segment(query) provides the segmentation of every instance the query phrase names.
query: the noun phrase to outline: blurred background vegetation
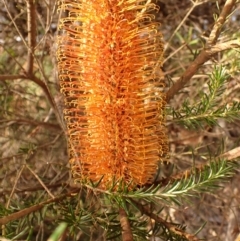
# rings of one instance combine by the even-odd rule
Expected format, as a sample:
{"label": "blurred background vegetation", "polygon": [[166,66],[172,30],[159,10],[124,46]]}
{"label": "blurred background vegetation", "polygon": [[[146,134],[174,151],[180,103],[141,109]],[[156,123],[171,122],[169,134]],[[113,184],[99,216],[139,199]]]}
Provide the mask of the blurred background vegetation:
{"label": "blurred background vegetation", "polygon": [[[65,230],[61,240],[106,240],[106,226],[111,231],[110,223],[117,218],[117,213],[101,212],[103,221],[96,222],[92,217],[99,208],[95,206],[100,196],[82,188],[76,196],[69,196],[71,177],[68,162],[65,127],[62,115],[63,102],[59,89],[56,65],[56,40],[59,17],[56,0],[10,0],[12,1],[0,0],[0,218],[17,211],[27,209],[33,205],[63,195],[58,201],[43,205],[43,208],[3,225],[1,231],[1,235],[11,240],[46,240],[63,220],[69,224],[69,228]],[[167,177],[173,173],[177,173],[196,164],[204,164],[208,158],[233,149],[240,145],[240,135],[239,106],[225,118],[219,114],[214,117],[213,112],[222,108],[229,108],[240,99],[240,60],[239,48],[232,48],[222,52],[218,52],[202,65],[183,89],[169,101],[167,111],[167,125],[170,149],[170,164],[162,165],[160,177]],[[160,23],[165,46],[165,58],[163,71],[167,86],[166,91],[177,81],[196,58],[205,45],[214,24],[226,1],[217,0],[159,0],[160,11],[154,14]],[[240,231],[240,180],[239,169],[236,174],[221,188],[210,194],[202,193],[182,205],[166,204],[161,214],[163,219],[186,226],[185,231],[193,234],[206,223],[197,237],[208,240],[234,241]],[[222,28],[218,43],[240,38],[240,5],[236,3],[233,11]],[[219,70],[224,77],[222,85],[213,89],[218,91],[214,97],[215,103],[205,112],[198,112],[197,106],[206,104],[205,96],[209,96],[211,79]],[[141,227],[152,222],[142,217],[132,222],[140,234]],[[111,238],[119,233],[112,227],[113,233],[107,233]],[[106,201],[105,208],[111,210],[111,201]],[[163,240],[154,238],[149,236],[149,240]],[[192,121],[194,116],[198,116],[196,122]],[[34,56],[30,53],[34,49]]]}

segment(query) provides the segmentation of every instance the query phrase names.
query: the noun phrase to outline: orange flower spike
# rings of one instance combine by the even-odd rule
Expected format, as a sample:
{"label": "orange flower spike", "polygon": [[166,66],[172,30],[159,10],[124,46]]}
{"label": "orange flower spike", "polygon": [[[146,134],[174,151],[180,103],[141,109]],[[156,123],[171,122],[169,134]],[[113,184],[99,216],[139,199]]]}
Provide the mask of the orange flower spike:
{"label": "orange flower spike", "polygon": [[159,30],[159,25],[153,21],[153,16],[148,12],[156,8],[154,4],[138,0],[60,0],[60,9],[66,12],[67,16],[62,18],[59,26],[61,31],[58,44],[58,67],[61,90],[65,98],[65,109],[64,113],[67,125],[69,144],[70,162],[75,180],[90,180],[94,182],[103,177],[100,187],[105,189],[111,185],[114,180],[122,180],[127,184],[132,181],[132,185],[143,185],[152,183],[156,174],[159,162],[167,155],[168,150],[164,124],[164,109],[165,103],[163,90],[164,86],[156,70],[161,66],[161,59],[163,51],[163,44]]}

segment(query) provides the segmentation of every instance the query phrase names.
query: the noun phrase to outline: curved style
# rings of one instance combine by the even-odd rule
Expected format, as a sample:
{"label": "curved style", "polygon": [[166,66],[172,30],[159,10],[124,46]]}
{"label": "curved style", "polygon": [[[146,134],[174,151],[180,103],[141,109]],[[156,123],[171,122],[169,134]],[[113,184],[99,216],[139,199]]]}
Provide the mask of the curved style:
{"label": "curved style", "polygon": [[65,107],[64,114],[68,131],[70,163],[75,181],[82,180],[95,182],[101,179],[100,187],[106,189],[110,187],[114,181],[121,181],[131,186],[142,185],[153,183],[159,164],[167,154],[168,150],[167,138],[165,134],[164,117],[165,96],[163,92],[164,84],[159,75],[159,70],[162,61],[163,45],[158,23],[154,22],[154,16],[150,13],[156,6],[148,1],[132,0],[61,0],[59,9],[64,12],[65,16],[61,18],[59,26],[60,32],[58,39],[58,66],[60,86],[65,99]]}

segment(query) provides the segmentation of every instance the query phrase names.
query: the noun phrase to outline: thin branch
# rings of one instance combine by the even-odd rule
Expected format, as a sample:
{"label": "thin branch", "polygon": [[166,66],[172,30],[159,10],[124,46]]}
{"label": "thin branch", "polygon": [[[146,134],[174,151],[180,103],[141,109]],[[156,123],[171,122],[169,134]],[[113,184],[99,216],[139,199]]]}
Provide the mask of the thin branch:
{"label": "thin branch", "polygon": [[167,222],[163,219],[157,215],[150,211],[149,211],[147,207],[133,200],[132,201],[138,208],[141,212],[148,216],[156,222],[161,224],[165,226],[168,230],[175,234],[185,238],[189,240],[190,241],[199,241],[199,239],[193,235],[190,234],[185,232],[174,225],[174,224]]}
{"label": "thin branch", "polygon": [[8,14],[8,15],[12,22],[20,37],[21,37],[21,41],[23,41],[23,42],[26,47],[28,46],[25,40],[25,39],[21,33],[21,30],[20,32],[19,28],[14,20],[14,19],[11,13],[10,12],[9,8],[8,7],[7,1],[5,0],[4,1],[3,0],[4,6]]}
{"label": "thin branch", "polygon": [[58,108],[54,99],[53,98],[47,85],[46,82],[43,81],[35,76],[33,76],[29,79],[31,80],[41,87],[46,95],[49,102],[50,102],[51,106],[52,107],[57,118],[58,122],[60,125],[62,129],[63,130],[65,131],[66,130],[65,123],[64,125],[63,121],[61,117],[61,114]]}
{"label": "thin branch", "polygon": [[[27,4],[28,18],[28,43],[26,43],[26,42],[14,20],[7,6],[7,4],[5,0],[4,1],[4,5],[11,20],[28,51],[28,65],[27,70],[23,69],[22,65],[20,64],[16,58],[15,58],[5,49],[9,54],[11,56],[12,56],[21,69],[23,74],[17,75],[1,75],[0,77],[0,81],[5,80],[10,80],[22,78],[23,79],[28,79],[34,82],[41,87],[46,95],[49,102],[54,110],[55,113],[59,123],[63,130],[65,130],[65,126],[61,118],[61,114],[58,109],[54,100],[47,85],[47,79],[42,68],[40,67],[40,63],[37,58],[35,58],[34,54],[34,50],[36,46],[36,13],[35,0],[26,0]],[[39,66],[39,69],[43,77],[43,80],[40,79],[33,75],[33,66],[34,60],[36,61]],[[3,48],[5,47],[2,44]]]}
{"label": "thin branch", "polygon": [[35,0],[27,0],[27,9],[28,27],[28,52],[27,69],[26,71],[30,77],[31,76],[33,75],[34,54],[34,50],[36,45],[36,11]]}
{"label": "thin branch", "polygon": [[208,46],[215,45],[219,36],[220,36],[221,30],[224,23],[226,22],[227,18],[229,15],[236,2],[236,0],[227,0],[221,12],[221,13],[213,27],[213,28],[208,39],[207,44]]}
{"label": "thin branch", "polygon": [[[44,190],[45,188],[41,185],[36,185],[36,186],[25,188],[16,188],[14,189],[14,193],[20,193],[31,192],[35,191]],[[53,184],[49,184],[45,183],[45,185],[48,189],[52,188],[63,187],[70,187],[69,184],[70,183],[64,182],[60,182]],[[11,193],[13,189],[5,189],[1,191],[0,194]]]}
{"label": "thin branch", "polygon": [[207,49],[203,49],[201,52],[188,68],[186,70],[181,77],[177,81],[168,91],[166,97],[166,101],[169,102],[178,91],[182,89],[185,85],[193,76],[202,65],[209,60],[217,53],[230,49],[235,48],[240,48],[240,41],[238,40],[233,40],[224,43],[220,43],[211,47],[212,48]]}
{"label": "thin branch", "polygon": [[[160,184],[164,186],[170,183],[178,180],[182,180],[184,178],[186,179],[192,175],[192,171],[193,171],[192,167],[184,171],[178,173],[167,178],[164,178],[154,183],[155,185]],[[226,160],[227,161],[233,161],[237,158],[240,157],[240,147],[237,147],[218,156],[215,158],[222,158]],[[194,171],[195,173],[199,173],[203,171],[209,164],[207,163],[205,163],[194,167]]]}
{"label": "thin branch", "polygon": [[14,56],[12,52],[11,54],[11,50],[10,52],[9,49],[2,43],[0,43],[0,45],[4,50],[5,52],[6,50],[6,54],[7,52],[10,57],[11,55],[11,57],[17,65],[18,67],[19,65],[19,73],[18,71],[19,75],[23,76],[22,75],[22,74],[26,75],[26,71],[22,64],[20,62],[17,58],[17,56]]}
{"label": "thin branch", "polygon": [[5,123],[5,126],[10,126],[14,124],[21,125],[31,125],[35,127],[37,126],[38,127],[53,128],[51,129],[61,130],[61,129],[60,125],[56,124],[54,124],[47,122],[41,122],[33,120],[24,119],[19,118],[19,119],[4,120],[0,120],[0,123]]}
{"label": "thin branch", "polygon": [[[168,184],[178,180],[186,179],[191,176],[193,172],[193,168],[191,167],[184,171],[178,173],[167,178],[164,178],[159,181],[154,182],[154,186],[155,185],[161,184],[161,186],[165,186]],[[235,159],[240,157],[240,147],[237,147],[220,155],[214,158],[216,158],[216,159],[220,158],[224,159],[223,158],[227,161],[234,161]],[[194,171],[195,173],[199,173],[203,171],[209,164],[210,163],[203,163],[205,164],[198,165],[194,167]],[[89,185],[84,185],[88,188],[93,190],[93,189],[98,192],[108,194],[106,195],[111,195],[112,193],[108,191],[96,188],[94,188]],[[70,183],[69,186],[73,188],[80,188],[81,186],[81,184],[77,183]],[[148,188],[152,185],[147,185],[144,187]]]}
{"label": "thin branch", "polygon": [[0,75],[0,81],[11,80],[21,79],[25,79],[27,77],[23,75]]}
{"label": "thin branch", "polygon": [[8,208],[10,204],[11,199],[14,193],[15,193],[16,187],[16,186],[23,171],[25,167],[25,165],[23,165],[21,169],[19,171],[17,175],[12,189],[6,205],[6,208]]}
{"label": "thin branch", "polygon": [[172,39],[180,28],[184,23],[188,17],[192,12],[196,6],[197,5],[193,4],[190,9],[189,9],[187,13],[181,22],[172,34],[168,41],[168,42],[165,47],[165,52],[166,50],[169,46],[169,44]]}
{"label": "thin branch", "polygon": [[43,81],[35,76],[28,76],[27,74],[25,75],[0,75],[0,81],[9,80],[24,79],[28,79],[32,81],[39,86],[40,86],[46,95],[48,99],[48,100],[53,108],[55,109],[55,104],[47,86]]}
{"label": "thin branch", "polygon": [[133,241],[134,239],[133,240],[133,235],[132,233],[130,224],[125,210],[121,208],[119,208],[119,213],[120,221],[122,229],[122,240],[125,241]]}
{"label": "thin branch", "polygon": [[[229,15],[236,2],[236,0],[227,0],[218,19],[213,27],[212,32],[211,30],[210,36],[205,47],[196,58],[185,71],[181,77],[178,80],[168,91],[166,95],[166,101],[169,102],[174,96],[176,94],[189,82],[192,77],[202,65],[206,62],[211,59],[211,57],[217,53],[233,47],[233,45],[232,41],[230,41],[226,43],[220,43],[216,45],[216,42],[220,34],[222,26],[226,20],[228,15]],[[234,46],[236,47],[240,47],[239,41],[234,40]]]}
{"label": "thin branch", "polygon": [[231,40],[229,41],[217,44],[211,47],[208,51],[211,55],[213,55],[220,52],[227,50],[236,48],[240,48],[240,40]]}
{"label": "thin branch", "polygon": [[237,147],[233,149],[220,155],[219,157],[222,158],[224,158],[229,161],[237,158],[240,157],[240,147]]}
{"label": "thin branch", "polygon": [[192,3],[192,5],[185,15],[185,16],[181,22],[179,24],[170,37],[167,42],[166,46],[165,47],[165,51],[169,46],[169,44],[172,39],[176,34],[177,32],[186,21],[189,16],[195,8],[196,7],[203,4],[207,1],[209,1],[207,0],[206,1],[202,1],[200,2],[196,1],[196,2],[191,1]]}
{"label": "thin branch", "polygon": [[19,211],[11,214],[7,216],[0,218],[0,225],[4,225],[12,221],[14,221],[23,217],[29,214],[37,211],[41,209],[48,204],[56,202],[61,200],[67,197],[71,197],[73,194],[73,192],[69,192],[69,193],[64,194],[54,198],[48,200],[32,206]]}
{"label": "thin branch", "polygon": [[[34,83],[41,87],[43,91],[47,97],[48,100],[50,104],[53,108],[55,111],[56,107],[55,107],[56,105],[52,97],[51,93],[50,93],[48,88],[45,82],[44,82],[40,79],[33,75],[33,77],[32,75],[29,79],[29,76],[26,76],[26,79],[32,80]],[[61,124],[60,122],[59,124]]]}
{"label": "thin branch", "polygon": [[26,166],[29,170],[34,176],[43,187],[45,190],[49,195],[50,196],[53,198],[55,197],[43,182],[35,172],[27,165],[28,166]]}

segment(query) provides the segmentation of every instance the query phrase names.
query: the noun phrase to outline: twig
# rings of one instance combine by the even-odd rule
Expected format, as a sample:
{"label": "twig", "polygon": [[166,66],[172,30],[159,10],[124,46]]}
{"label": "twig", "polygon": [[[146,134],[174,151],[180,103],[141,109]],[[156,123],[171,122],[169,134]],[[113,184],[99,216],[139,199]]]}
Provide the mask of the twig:
{"label": "twig", "polygon": [[52,107],[55,109],[55,104],[50,92],[46,84],[40,79],[35,76],[28,76],[28,74],[26,73],[23,75],[0,75],[0,81],[9,80],[26,79],[26,80],[28,79],[32,81],[39,86],[40,86],[46,95]]}
{"label": "twig", "polygon": [[45,205],[59,201],[67,197],[71,197],[73,194],[73,192],[69,192],[69,193],[64,194],[54,198],[48,200],[32,206],[19,211],[11,214],[7,216],[0,218],[0,225],[4,225],[10,222],[21,218],[33,212],[35,212],[43,208]]}
{"label": "twig", "polygon": [[146,207],[139,203],[133,200],[132,201],[138,208],[141,212],[148,216],[152,219],[156,221],[154,222],[160,223],[166,227],[167,229],[173,233],[185,238],[189,240],[190,241],[199,241],[199,239],[193,235],[189,234],[178,228],[174,224],[167,222],[163,219],[157,215],[147,209]]}
{"label": "twig", "polygon": [[133,241],[133,235],[131,229],[131,228],[126,212],[123,208],[119,208],[119,213],[120,221],[122,229],[122,240],[125,241]]}
{"label": "twig", "polygon": [[[220,44],[216,45],[216,42],[220,34],[222,26],[226,20],[228,15],[229,15],[236,2],[236,0],[227,0],[218,19],[213,27],[206,45],[205,47],[200,53],[197,57],[190,65],[183,74],[178,80],[168,91],[166,95],[166,101],[168,102],[172,99],[174,95],[178,93],[186,84],[203,64],[208,61],[211,57],[217,53],[227,49],[232,48],[233,44],[232,41],[230,41],[224,44],[218,43]],[[234,41],[234,46],[236,47],[240,47],[239,41]]]}
{"label": "twig", "polygon": [[[22,70],[23,74],[17,75],[1,75],[0,80],[12,80],[21,78],[24,79],[28,79],[34,82],[41,87],[46,95],[48,100],[53,108],[59,123],[63,130],[65,130],[65,126],[62,122],[59,111],[47,85],[47,79],[44,74],[44,72],[42,68],[40,68],[40,64],[38,60],[35,58],[34,54],[34,50],[36,46],[36,13],[35,0],[26,0],[27,5],[28,19],[28,44],[25,39],[22,35],[9,10],[8,5],[5,0],[4,1],[4,5],[9,16],[12,22],[28,51],[28,65],[26,71],[19,62],[12,56],[17,63],[23,71]],[[44,80],[42,80],[33,75],[33,67],[34,59],[39,65],[39,69],[41,73],[44,78]],[[10,52],[9,55],[11,56]],[[5,50],[8,52],[6,49]]]}
{"label": "twig", "polygon": [[[19,75],[12,75],[15,76],[20,76],[25,77],[26,73],[26,69],[25,68],[22,64],[12,52],[10,51],[9,50],[4,44],[0,43],[0,45],[9,56],[11,56],[11,57],[13,60],[17,65],[18,67],[19,65]],[[11,76],[9,75],[5,74],[7,75],[0,75],[4,77],[5,76]],[[23,38],[23,42],[25,43],[25,41]],[[22,75],[24,72],[24,76]],[[7,79],[3,79],[1,80],[5,80]]]}
{"label": "twig", "polygon": [[167,49],[169,45],[170,42],[174,36],[180,28],[184,23],[188,17],[192,12],[196,6],[194,3],[193,5],[188,11],[186,15],[185,13],[185,16],[181,22],[172,34],[170,38],[168,39],[168,43],[166,44],[165,49]]}
{"label": "twig", "polygon": [[[188,178],[192,173],[193,169],[191,168],[188,169],[182,172],[180,172],[175,175],[169,176],[171,177],[161,179],[161,180],[154,183],[155,185],[160,184],[164,186],[172,182],[183,179],[184,178]],[[223,158],[228,161],[231,161],[239,157],[240,157],[240,147],[237,147],[218,156],[215,158]],[[194,171],[195,173],[199,173],[205,169],[208,165],[208,163],[205,163],[194,167]]]}
{"label": "twig", "polygon": [[218,38],[221,32],[222,27],[235,4],[236,2],[236,0],[227,0],[215,24],[214,25],[207,42],[207,45],[210,46],[216,44]]}
{"label": "twig", "polygon": [[43,182],[35,172],[27,165],[28,166],[26,166],[29,170],[39,182],[44,188],[49,195],[53,198],[54,198],[54,196]]}
{"label": "twig", "polygon": [[25,167],[25,165],[23,165],[21,169],[19,171],[15,180],[14,185],[12,189],[6,205],[5,207],[8,208],[10,204],[10,201],[12,197],[15,192],[16,188],[16,186],[23,171]]}
{"label": "twig", "polygon": [[[14,185],[12,189],[9,197],[5,207],[7,208],[5,209],[8,209],[10,204],[10,201],[15,191],[17,183],[25,167],[26,166],[22,166],[22,167],[18,173],[18,174],[15,180]],[[2,227],[2,235],[5,236],[6,230],[5,225],[1,225]]]}
{"label": "twig", "polygon": [[222,158],[224,158],[229,161],[237,158],[240,157],[240,147],[237,147],[233,149],[220,155],[219,157]]}
{"label": "twig", "polygon": [[192,5],[185,15],[185,16],[181,22],[179,24],[170,37],[167,42],[166,46],[165,47],[165,51],[169,46],[169,44],[172,39],[176,34],[177,32],[181,27],[192,12],[195,8],[197,6],[204,4],[204,3],[209,0],[207,0],[199,2],[198,1],[194,2],[191,0],[192,4]]}
{"label": "twig", "polygon": [[211,47],[212,48],[207,49],[203,49],[201,52],[188,68],[186,70],[183,74],[180,79],[178,79],[176,83],[168,90],[166,97],[166,101],[169,102],[178,91],[182,89],[185,85],[192,77],[203,64],[209,60],[217,53],[222,52],[222,51],[234,48],[240,48],[240,41],[238,40],[234,40],[223,43],[220,43]]}
{"label": "twig", "polygon": [[67,130],[66,129],[65,125],[62,120],[61,115],[61,113],[60,113],[55,101],[53,98],[47,85],[46,82],[43,81],[35,76],[31,76],[30,80],[31,80],[41,87],[42,88],[44,92],[47,97],[48,101],[50,102],[51,106],[52,107],[57,118],[58,122],[60,125],[63,131]]}
{"label": "twig", "polygon": [[28,55],[27,68],[26,73],[27,71],[28,76],[32,76],[33,74],[34,54],[34,50],[36,45],[36,13],[35,4],[35,0],[27,0],[27,9],[28,27]]}
{"label": "twig", "polygon": [[240,48],[240,40],[231,40],[229,41],[217,44],[211,47],[212,48],[207,51],[212,55],[216,54],[216,53],[224,51],[229,49]]}
{"label": "twig", "polygon": [[[35,191],[44,190],[45,188],[41,185],[37,185],[33,187],[24,188],[20,189],[22,188],[16,188],[14,189],[14,193],[20,193],[31,192]],[[63,187],[68,187],[69,185],[69,183],[65,182],[57,182],[59,183],[51,184],[45,184],[45,185],[48,189],[52,188]],[[0,194],[9,193],[11,193],[13,189],[5,189],[2,191],[0,191]]]}
{"label": "twig", "polygon": [[23,75],[22,75],[0,75],[0,81],[10,80],[23,79],[27,77]]}
{"label": "twig", "polygon": [[24,75],[0,75],[0,81],[11,80],[24,79],[33,81],[36,84],[41,88],[47,97],[48,100],[55,113],[59,123],[63,131],[64,130],[66,129],[64,124],[60,116],[60,114],[58,110],[57,106],[48,88],[46,83],[40,79],[33,75],[29,77],[27,73],[24,73]]}
{"label": "twig", "polygon": [[8,14],[8,15],[12,22],[16,30],[21,38],[21,42],[22,40],[24,44],[26,46],[28,46],[25,40],[25,39],[22,34],[19,28],[14,20],[14,19],[11,13],[10,12],[8,5],[6,0],[3,0],[4,6],[4,7],[6,10]]}
{"label": "twig", "polygon": [[[37,84],[42,88],[48,99],[55,113],[59,123],[63,130],[65,126],[62,122],[61,115],[51,94],[47,84],[47,79],[42,68],[38,59],[34,57],[34,52],[36,45],[36,0],[26,0],[27,4],[28,22],[28,46],[27,44],[28,50],[28,60],[27,64],[26,77],[31,80]],[[33,66],[35,60],[39,67],[39,69],[43,77],[43,82],[42,80],[37,78],[33,73]]]}
{"label": "twig", "polygon": [[60,125],[56,124],[54,124],[47,122],[41,122],[33,120],[24,119],[18,118],[20,119],[3,120],[0,121],[0,123],[6,123],[5,126],[10,126],[14,124],[28,125],[28,126],[32,125],[33,126],[38,126],[46,128],[56,129],[57,130],[61,130],[61,129]]}

